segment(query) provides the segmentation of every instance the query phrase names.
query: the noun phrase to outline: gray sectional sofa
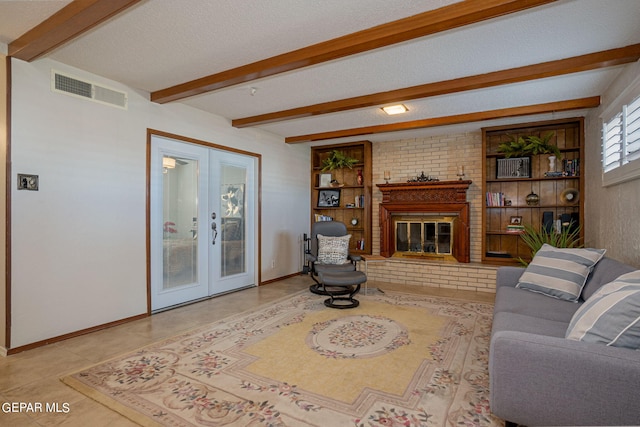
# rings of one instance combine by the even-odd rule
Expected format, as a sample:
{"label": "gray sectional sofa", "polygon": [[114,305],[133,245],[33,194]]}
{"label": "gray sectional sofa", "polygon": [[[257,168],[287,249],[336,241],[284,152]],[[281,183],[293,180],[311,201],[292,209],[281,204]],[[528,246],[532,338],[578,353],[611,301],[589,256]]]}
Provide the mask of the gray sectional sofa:
{"label": "gray sectional sofa", "polygon": [[497,273],[497,285],[489,361],[490,389],[490,406],[493,413],[508,422],[532,426],[619,425],[640,425],[640,351],[601,344],[565,339],[565,333],[574,313],[598,288],[635,268],[604,256],[595,266],[588,279],[578,302],[565,301],[515,287],[525,269],[516,267],[500,267]]}

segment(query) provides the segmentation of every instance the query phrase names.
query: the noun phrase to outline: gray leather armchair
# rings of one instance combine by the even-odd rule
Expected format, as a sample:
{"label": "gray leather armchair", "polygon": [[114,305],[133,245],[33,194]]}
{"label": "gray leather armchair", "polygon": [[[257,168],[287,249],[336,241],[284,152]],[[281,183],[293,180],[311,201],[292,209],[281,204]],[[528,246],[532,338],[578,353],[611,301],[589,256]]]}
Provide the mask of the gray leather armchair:
{"label": "gray leather armchair", "polygon": [[356,271],[356,263],[362,259],[360,256],[349,254],[348,257],[349,262],[342,264],[323,264],[318,262],[318,241],[317,236],[318,234],[335,237],[348,235],[346,224],[336,221],[322,221],[313,223],[311,232],[309,249],[305,255],[306,261],[310,263],[310,273],[312,278],[316,283],[310,286],[310,291],[314,293],[322,295],[339,294],[346,294],[350,292],[347,289],[333,290],[329,293],[326,291],[325,286],[320,279],[320,273],[347,273]]}

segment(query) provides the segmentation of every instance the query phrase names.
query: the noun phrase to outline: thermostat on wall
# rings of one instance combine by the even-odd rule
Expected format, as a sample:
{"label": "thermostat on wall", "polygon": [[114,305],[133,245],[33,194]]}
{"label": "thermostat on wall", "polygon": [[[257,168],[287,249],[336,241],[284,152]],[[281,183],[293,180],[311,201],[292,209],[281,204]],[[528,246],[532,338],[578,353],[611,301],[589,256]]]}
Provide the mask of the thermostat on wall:
{"label": "thermostat on wall", "polygon": [[18,190],[25,190],[38,191],[38,175],[22,174],[18,174]]}

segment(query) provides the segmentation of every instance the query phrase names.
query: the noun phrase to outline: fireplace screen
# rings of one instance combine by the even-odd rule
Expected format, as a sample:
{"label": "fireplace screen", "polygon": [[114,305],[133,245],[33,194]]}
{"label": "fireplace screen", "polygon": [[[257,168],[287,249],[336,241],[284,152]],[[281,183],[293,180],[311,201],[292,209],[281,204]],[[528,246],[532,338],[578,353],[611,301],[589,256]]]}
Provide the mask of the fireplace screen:
{"label": "fireplace screen", "polygon": [[395,223],[396,227],[396,253],[416,255],[452,255],[453,222],[453,218],[437,219],[425,219],[397,220]]}

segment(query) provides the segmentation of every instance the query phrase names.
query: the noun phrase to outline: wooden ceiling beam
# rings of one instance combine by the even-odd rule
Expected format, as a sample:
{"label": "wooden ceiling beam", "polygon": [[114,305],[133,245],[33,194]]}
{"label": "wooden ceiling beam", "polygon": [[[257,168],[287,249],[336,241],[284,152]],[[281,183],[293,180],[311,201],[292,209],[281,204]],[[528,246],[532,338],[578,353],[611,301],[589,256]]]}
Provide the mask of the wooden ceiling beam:
{"label": "wooden ceiling beam", "polygon": [[286,143],[296,143],[325,140],[339,138],[393,132],[449,125],[474,122],[520,116],[598,107],[600,103],[600,96],[538,104],[462,114],[404,122],[355,128],[289,137],[284,138]]}
{"label": "wooden ceiling beam", "polygon": [[400,89],[306,106],[244,118],[232,120],[232,125],[237,128],[249,127],[281,121],[382,105],[483,88],[556,76],[613,66],[634,62],[640,59],[640,43],[629,46],[553,61],[477,75],[421,85]]}
{"label": "wooden ceiling beam", "polygon": [[75,0],[9,44],[8,49],[9,56],[26,61],[32,61],[78,36],[96,26],[102,22],[139,2],[140,0]]}
{"label": "wooden ceiling beam", "polygon": [[150,93],[152,102],[166,103],[231,86],[356,54],[486,20],[553,2],[558,0],[467,0],[465,1],[367,29],[269,58]]}

